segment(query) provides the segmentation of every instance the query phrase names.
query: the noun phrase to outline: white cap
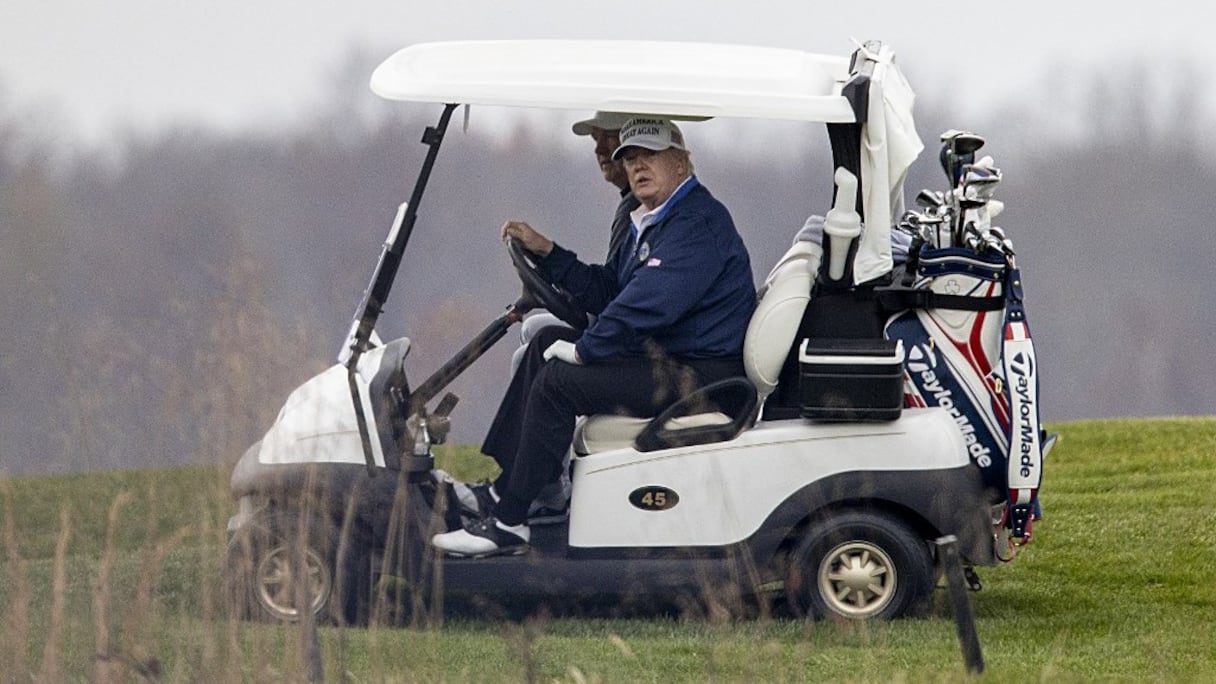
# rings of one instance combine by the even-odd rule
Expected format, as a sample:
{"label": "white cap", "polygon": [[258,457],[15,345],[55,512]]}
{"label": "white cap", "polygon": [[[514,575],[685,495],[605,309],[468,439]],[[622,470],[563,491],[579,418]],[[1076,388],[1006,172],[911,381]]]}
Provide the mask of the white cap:
{"label": "white cap", "polygon": [[572,130],[575,135],[586,136],[591,134],[593,128],[611,131],[620,130],[626,122],[635,116],[634,114],[614,112],[595,111],[594,117],[576,122],[572,126]]}
{"label": "white cap", "polygon": [[627,147],[640,147],[655,151],[659,151],[671,148],[686,150],[682,133],[675,123],[668,119],[649,117],[638,117],[629,120],[623,125],[619,136],[620,144],[612,154],[612,160],[618,160]]}

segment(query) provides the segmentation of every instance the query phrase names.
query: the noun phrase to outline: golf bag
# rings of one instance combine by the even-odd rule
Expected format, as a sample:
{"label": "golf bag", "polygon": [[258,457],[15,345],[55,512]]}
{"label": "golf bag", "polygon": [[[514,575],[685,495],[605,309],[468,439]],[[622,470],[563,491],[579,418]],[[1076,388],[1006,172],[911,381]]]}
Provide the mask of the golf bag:
{"label": "golf bag", "polygon": [[909,307],[888,318],[884,332],[886,338],[902,340],[905,350],[905,405],[911,407],[939,406],[949,410],[961,430],[973,462],[979,467],[987,485],[1006,496],[1005,523],[1012,537],[1024,542],[1030,539],[1033,511],[1042,475],[1043,434],[1040,425],[1036,358],[1025,317],[1021,278],[1011,253],[955,247],[936,249],[918,243],[907,264],[905,284],[912,287],[895,300]]}

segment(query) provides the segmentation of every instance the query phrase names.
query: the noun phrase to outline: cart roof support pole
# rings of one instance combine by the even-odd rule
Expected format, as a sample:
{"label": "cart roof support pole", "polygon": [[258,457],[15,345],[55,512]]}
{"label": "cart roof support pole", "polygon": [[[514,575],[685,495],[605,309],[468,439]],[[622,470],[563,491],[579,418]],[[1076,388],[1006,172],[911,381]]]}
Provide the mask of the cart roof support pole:
{"label": "cart roof support pole", "polygon": [[449,103],[444,109],[436,126],[426,128],[422,140],[429,148],[409,200],[398,213],[384,245],[374,273],[356,312],[350,332],[339,353],[338,362],[348,368],[348,383],[369,476],[376,475],[376,466],[372,450],[371,436],[361,400],[356,376],[360,356],[371,347],[371,339],[376,323],[390,292],[415,223],[419,205],[452,114],[458,105]]}

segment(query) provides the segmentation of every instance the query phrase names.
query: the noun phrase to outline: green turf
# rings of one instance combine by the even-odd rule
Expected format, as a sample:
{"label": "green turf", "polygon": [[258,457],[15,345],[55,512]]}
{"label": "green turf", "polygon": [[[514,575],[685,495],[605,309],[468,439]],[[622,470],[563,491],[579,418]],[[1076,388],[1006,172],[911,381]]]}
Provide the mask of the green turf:
{"label": "green turf", "polygon": [[[1047,464],[1043,496],[1046,517],[1015,563],[981,571],[985,589],[971,595],[987,667],[985,681],[1210,681],[1216,678],[1216,464],[1216,418],[1076,422],[1050,426],[1064,436]],[[226,494],[227,468],[194,467],[169,470],[20,478],[0,482],[0,526],[5,565],[0,573],[0,677],[5,681],[139,681],[298,681],[305,677],[298,627],[231,622],[218,611],[224,523],[233,510]],[[449,618],[440,629],[320,629],[326,681],[584,681],[588,682],[755,681],[967,681],[946,595],[940,590],[929,618],[878,624],[815,623],[779,618],[666,617],[642,620],[548,618],[519,623]],[[440,465],[465,477],[488,477],[494,467],[469,448],[444,448]]]}

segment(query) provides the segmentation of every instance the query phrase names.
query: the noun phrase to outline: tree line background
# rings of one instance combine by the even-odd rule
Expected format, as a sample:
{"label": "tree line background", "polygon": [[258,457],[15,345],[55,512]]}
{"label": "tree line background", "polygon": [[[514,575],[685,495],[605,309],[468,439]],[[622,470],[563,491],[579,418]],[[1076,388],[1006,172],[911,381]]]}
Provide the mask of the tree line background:
{"label": "tree line background", "polygon": [[[397,207],[407,197],[426,148],[418,142],[424,126],[436,123],[440,107],[377,102],[364,88],[373,61],[357,54],[337,73],[331,101],[311,104],[310,124],[271,132],[226,133],[184,126],[151,136],[119,133],[106,149],[67,148],[49,141],[44,120],[15,110],[0,93],[0,473],[21,474],[232,461],[269,426],[290,389],[333,362]],[[918,126],[926,147],[907,184],[909,201],[918,189],[944,186],[936,158],[939,132],[960,127],[982,133],[1005,176],[997,195],[1008,207],[997,221],[1013,239],[1026,280],[1028,314],[1040,355],[1043,415],[1049,421],[1096,417],[1211,414],[1216,407],[1209,342],[1216,334],[1216,293],[1206,278],[1216,252],[1210,217],[1216,169],[1205,134],[1213,122],[1183,64],[1161,70],[1129,64],[1108,73],[1044,75],[1043,88],[960,118],[958,87],[918,88]],[[594,262],[603,257],[615,194],[594,168],[589,142],[571,137],[568,125],[581,111],[502,121],[501,112],[472,110],[467,133],[454,117],[379,333],[387,340],[407,333],[415,343],[406,367],[416,385],[513,301],[519,288],[496,230],[507,217],[525,219]],[[783,126],[775,136],[747,121],[685,125],[700,177],[730,208],[751,252],[757,280],[774,264],[808,214],[827,211],[831,194],[830,154],[823,126]],[[511,333],[451,387],[460,397],[453,440],[478,443],[506,382]]]}

